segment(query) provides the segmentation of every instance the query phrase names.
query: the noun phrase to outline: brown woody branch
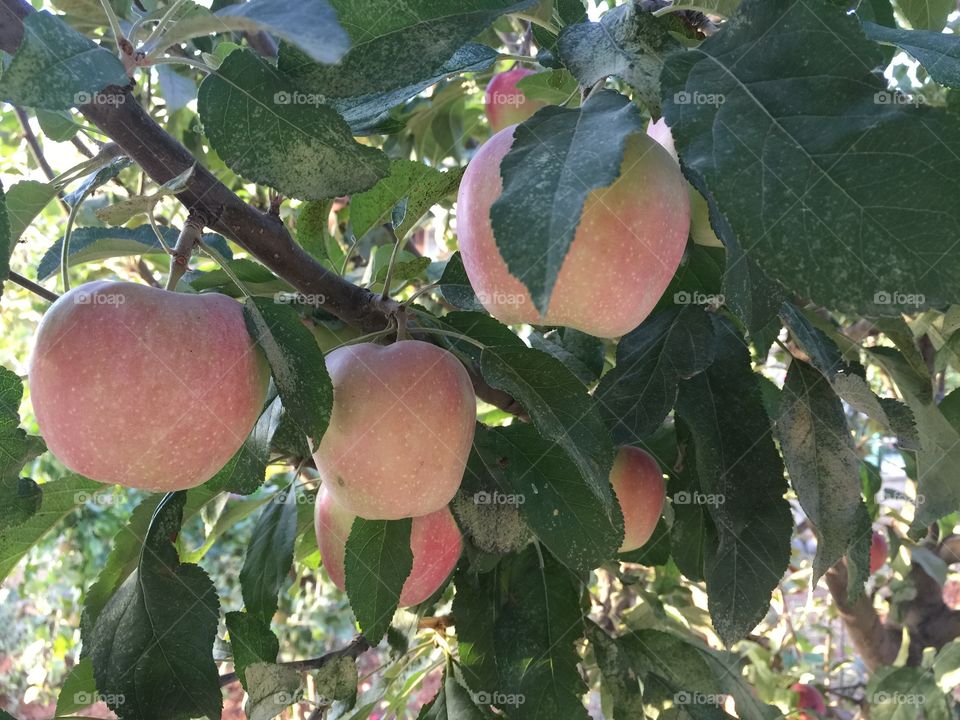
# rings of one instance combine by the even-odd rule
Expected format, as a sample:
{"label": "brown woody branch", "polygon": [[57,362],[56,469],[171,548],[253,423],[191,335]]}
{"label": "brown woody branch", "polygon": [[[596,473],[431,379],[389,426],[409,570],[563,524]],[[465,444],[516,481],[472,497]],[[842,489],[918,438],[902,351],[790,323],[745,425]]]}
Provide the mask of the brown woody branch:
{"label": "brown woody branch", "polygon": [[[357,635],[347,646],[319,657],[305,660],[280,663],[278,664],[299,671],[306,672],[318,669],[341,657],[348,657],[354,660],[372,647],[363,635]],[[234,672],[219,676],[220,688],[228,685],[238,680],[238,675]]]}

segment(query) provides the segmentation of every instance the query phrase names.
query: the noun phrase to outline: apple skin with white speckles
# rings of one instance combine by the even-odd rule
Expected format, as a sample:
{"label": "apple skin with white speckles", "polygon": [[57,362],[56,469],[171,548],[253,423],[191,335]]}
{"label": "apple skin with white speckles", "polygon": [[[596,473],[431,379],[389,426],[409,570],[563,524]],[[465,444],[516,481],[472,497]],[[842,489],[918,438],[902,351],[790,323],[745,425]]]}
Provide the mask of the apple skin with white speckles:
{"label": "apple skin with white speckles", "polygon": [[658,464],[651,456],[641,449],[629,446],[622,446],[618,451],[611,472],[610,479],[624,516],[625,536],[619,552],[626,552],[643,546],[651,537],[662,513],[665,497],[665,486],[662,473]]}
{"label": "apple skin with white speckles", "polygon": [[196,487],[217,473],[243,444],[262,410],[269,381],[269,367],[246,329],[241,304],[221,294],[181,294],[129,282],[96,281],[74,288],[55,302],[45,313],[37,331],[29,363],[30,396],[41,433],[49,449],[67,468],[98,481],[158,492],[164,492]]}
{"label": "apple skin with white speckles", "polygon": [[501,162],[513,143],[514,127],[507,127],[482,146],[468,166],[459,189],[457,208],[457,229],[463,262],[472,286],[482,304],[493,316],[507,324],[523,323],[568,326],[598,337],[611,338],[626,334],[639,325],[653,309],[675,273],[685,249],[690,223],[690,209],[685,180],[668,152],[641,132],[629,137],[619,177],[610,186],[592,191],[587,197],[575,236],[561,267],[546,312],[541,316],[521,280],[511,274],[496,244],[490,220],[490,208],[502,192]]}
{"label": "apple skin with white speckles", "polygon": [[452,354],[428,342],[405,340],[384,346],[365,342],[338,348],[325,357],[334,390],[334,404],[329,426],[314,454],[316,466],[335,500],[351,513],[367,519],[394,519],[426,515],[447,505],[461,484],[475,429],[476,401],[468,373]]}
{"label": "apple skin with white speckles", "polygon": [[533,115],[536,111],[545,106],[543,102],[529,99],[517,86],[518,82],[531,75],[536,74],[533,70],[517,67],[507,71],[495,74],[487,84],[484,97],[485,111],[492,130],[496,133],[508,126],[521,123]]}
{"label": "apple skin with white speckles", "polygon": [[[462,537],[456,522],[448,508],[444,507],[427,515],[412,518],[410,544],[413,555],[413,563],[410,574],[405,582],[400,595],[399,605],[405,607],[416,605],[428,599],[444,582],[453,570],[460,556],[462,547]],[[325,483],[318,494],[315,510],[315,531],[324,566],[333,583],[341,590],[345,590],[345,546],[353,524],[355,516],[336,502]]]}

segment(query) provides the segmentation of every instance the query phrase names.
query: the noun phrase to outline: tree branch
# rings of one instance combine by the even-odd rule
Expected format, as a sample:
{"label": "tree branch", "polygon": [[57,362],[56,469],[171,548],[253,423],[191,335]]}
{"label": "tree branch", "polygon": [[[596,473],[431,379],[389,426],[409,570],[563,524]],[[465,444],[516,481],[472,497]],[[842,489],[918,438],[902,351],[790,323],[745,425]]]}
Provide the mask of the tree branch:
{"label": "tree branch", "polygon": [[[280,663],[280,665],[304,672],[321,668],[330,662],[341,657],[348,657],[354,660],[372,647],[363,635],[358,635],[345,647],[316,658],[304,660]],[[223,687],[238,680],[237,674],[233,672],[220,676],[220,686]]]}

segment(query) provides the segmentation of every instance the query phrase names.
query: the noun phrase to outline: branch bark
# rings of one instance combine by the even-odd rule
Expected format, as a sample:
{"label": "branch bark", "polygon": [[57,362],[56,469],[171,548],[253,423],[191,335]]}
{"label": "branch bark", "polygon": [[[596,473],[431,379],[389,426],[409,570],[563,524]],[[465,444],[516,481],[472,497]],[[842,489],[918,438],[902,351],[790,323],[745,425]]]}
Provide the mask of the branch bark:
{"label": "branch bark", "polygon": [[[331,652],[319,657],[305,660],[280,663],[280,665],[304,672],[319,669],[337,658],[344,657],[355,659],[371,648],[370,644],[363,635],[358,635],[345,647]],[[237,674],[233,672],[220,676],[220,688],[239,680]]]}

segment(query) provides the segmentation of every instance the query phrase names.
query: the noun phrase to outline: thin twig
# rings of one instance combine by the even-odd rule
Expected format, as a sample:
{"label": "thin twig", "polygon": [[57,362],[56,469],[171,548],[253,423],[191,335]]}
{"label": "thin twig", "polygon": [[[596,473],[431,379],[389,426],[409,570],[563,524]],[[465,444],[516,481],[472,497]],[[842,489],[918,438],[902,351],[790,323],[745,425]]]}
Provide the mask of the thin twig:
{"label": "thin twig", "polygon": [[22,276],[15,272],[11,271],[7,277],[10,281],[22,287],[51,302],[58,300],[60,296],[38,284]]}

